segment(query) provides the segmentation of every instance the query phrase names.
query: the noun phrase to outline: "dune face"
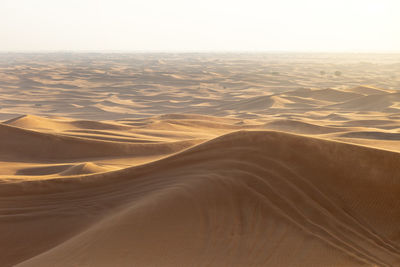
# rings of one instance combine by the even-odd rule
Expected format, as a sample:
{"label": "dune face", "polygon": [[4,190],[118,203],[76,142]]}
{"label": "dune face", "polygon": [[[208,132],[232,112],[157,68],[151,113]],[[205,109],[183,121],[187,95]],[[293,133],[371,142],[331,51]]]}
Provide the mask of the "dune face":
{"label": "dune face", "polygon": [[[400,80],[393,76],[400,66],[395,57],[356,55],[258,55],[90,55],[5,55],[0,55],[0,116],[3,120],[0,128],[0,266],[400,266],[400,100],[397,91]],[[343,74],[340,78],[332,74],[339,69]],[[364,64],[359,61],[371,61],[375,64]]]}

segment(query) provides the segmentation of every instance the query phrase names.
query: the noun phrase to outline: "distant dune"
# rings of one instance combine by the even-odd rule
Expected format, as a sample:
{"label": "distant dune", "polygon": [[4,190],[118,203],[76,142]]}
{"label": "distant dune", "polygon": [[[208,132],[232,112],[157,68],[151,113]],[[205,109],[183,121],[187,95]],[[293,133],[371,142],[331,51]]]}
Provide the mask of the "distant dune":
{"label": "distant dune", "polygon": [[[348,61],[342,62],[326,57],[260,55],[256,60],[252,56],[210,55],[124,55],[99,56],[84,54],[72,59],[40,55],[12,63],[0,60],[0,115],[0,202],[0,266],[219,266],[400,266],[400,99],[393,73],[398,73],[398,65],[388,62],[377,65]],[[333,75],[338,68],[343,76]]]}

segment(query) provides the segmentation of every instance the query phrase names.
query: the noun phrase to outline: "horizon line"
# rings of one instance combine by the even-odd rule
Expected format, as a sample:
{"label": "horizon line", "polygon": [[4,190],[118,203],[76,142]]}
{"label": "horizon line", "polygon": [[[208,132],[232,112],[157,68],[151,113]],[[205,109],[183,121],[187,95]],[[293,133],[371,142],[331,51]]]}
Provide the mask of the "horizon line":
{"label": "horizon line", "polygon": [[66,49],[48,50],[42,49],[44,50],[0,50],[0,54],[13,53],[50,53],[100,53],[120,53],[143,54],[152,54],[150,53],[159,54],[204,54],[208,53],[213,54],[237,54],[241,53],[250,54],[263,54],[261,53],[270,54],[400,54],[400,50],[398,51],[366,51],[344,50],[339,51],[325,50],[327,51],[319,50],[136,50],[100,49]]}

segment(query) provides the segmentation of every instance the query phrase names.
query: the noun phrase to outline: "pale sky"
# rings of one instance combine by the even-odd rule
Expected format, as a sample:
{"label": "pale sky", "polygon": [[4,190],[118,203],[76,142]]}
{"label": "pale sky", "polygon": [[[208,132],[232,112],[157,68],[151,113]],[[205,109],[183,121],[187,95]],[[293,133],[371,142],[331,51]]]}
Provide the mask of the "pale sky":
{"label": "pale sky", "polygon": [[400,0],[336,0],[332,1],[316,0],[195,0],[68,0],[0,0],[0,51],[58,51],[62,50],[117,51],[290,51],[323,52],[327,51],[340,52],[400,52]]}

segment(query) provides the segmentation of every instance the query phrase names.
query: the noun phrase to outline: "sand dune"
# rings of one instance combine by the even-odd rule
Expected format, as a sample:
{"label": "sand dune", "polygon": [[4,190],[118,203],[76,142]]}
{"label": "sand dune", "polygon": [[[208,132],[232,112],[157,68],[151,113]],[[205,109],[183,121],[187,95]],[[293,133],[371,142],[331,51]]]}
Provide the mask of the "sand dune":
{"label": "sand dune", "polygon": [[338,128],[326,126],[321,126],[304,122],[292,120],[275,120],[265,124],[263,128],[275,130],[280,130],[280,131],[296,133],[301,134],[322,134],[336,132],[340,132],[344,130],[342,128]]}
{"label": "sand dune", "polygon": [[361,96],[361,94],[334,89],[322,89],[318,90],[304,89],[294,91],[285,93],[285,95],[291,95],[306,98],[311,98],[315,100],[323,100],[331,102],[339,102],[348,101],[350,100]]}
{"label": "sand dune", "polygon": [[[0,55],[0,157],[0,266],[348,266],[400,266],[400,98],[397,92],[399,81],[394,75],[400,71],[400,65],[393,63],[394,57],[353,55],[349,58],[338,55],[199,55],[195,54],[179,55],[118,55],[24,55]],[[342,76],[333,75],[338,68],[343,72]],[[359,61],[374,61],[365,65]]]}
{"label": "sand dune", "polygon": [[50,130],[55,131],[55,130],[78,129],[83,129],[106,130],[129,130],[130,127],[128,126],[107,123],[95,121],[88,121],[74,120],[63,118],[56,118],[52,119],[31,115],[25,115],[3,122],[6,124],[22,128],[30,129],[43,130]]}
{"label": "sand dune", "polygon": [[[207,265],[222,266],[295,265],[301,257],[301,265],[396,265],[400,263],[397,225],[400,203],[397,197],[400,185],[393,168],[400,163],[400,157],[397,153],[275,132],[249,132],[228,134],[171,157],[146,165],[94,176],[2,184],[0,188],[3,198],[18,197],[18,204],[12,212],[2,207],[3,224],[16,224],[17,236],[2,232],[4,244],[18,243],[18,236],[30,231],[30,240],[36,244],[34,249],[28,244],[19,247],[9,246],[3,248],[2,261],[11,264],[23,261],[19,266],[52,266],[61,264],[67,266],[109,266],[115,264],[122,266],[138,265],[145,266]],[[44,237],[38,231],[42,224],[52,224],[52,231]],[[50,206],[45,208],[42,202],[52,198]]]}
{"label": "sand dune", "polygon": [[53,161],[65,159],[71,159],[104,157],[133,156],[142,156],[172,153],[181,150],[194,144],[197,140],[189,141],[178,141],[170,143],[148,144],[130,144],[118,142],[105,141],[101,141],[90,139],[52,134],[38,132],[0,124],[0,155],[5,158],[22,159],[32,159],[36,161],[44,160]]}
{"label": "sand dune", "polygon": [[371,95],[365,96],[352,100],[347,101],[343,103],[332,105],[331,108],[335,108],[343,110],[364,111],[379,111],[387,113],[394,113],[399,112],[399,106],[395,105],[400,102],[400,93],[385,93],[387,94]]}
{"label": "sand dune", "polygon": [[371,95],[382,94],[387,93],[394,92],[396,91],[390,90],[386,90],[381,88],[377,88],[372,86],[367,86],[363,85],[365,86],[358,86],[347,89],[347,91],[348,91],[364,95]]}

